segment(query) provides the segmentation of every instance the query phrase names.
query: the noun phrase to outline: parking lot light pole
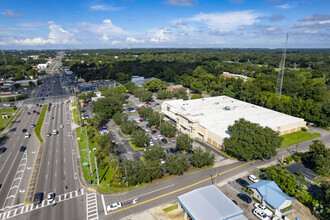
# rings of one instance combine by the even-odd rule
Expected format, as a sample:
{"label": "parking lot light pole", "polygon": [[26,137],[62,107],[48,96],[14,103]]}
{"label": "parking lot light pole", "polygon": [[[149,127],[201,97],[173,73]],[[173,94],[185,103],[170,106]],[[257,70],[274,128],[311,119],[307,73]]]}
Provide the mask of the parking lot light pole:
{"label": "parking lot light pole", "polygon": [[96,157],[94,155],[95,163],[96,171],[97,175],[97,179],[98,185],[100,185],[99,178],[98,168],[97,163]]}

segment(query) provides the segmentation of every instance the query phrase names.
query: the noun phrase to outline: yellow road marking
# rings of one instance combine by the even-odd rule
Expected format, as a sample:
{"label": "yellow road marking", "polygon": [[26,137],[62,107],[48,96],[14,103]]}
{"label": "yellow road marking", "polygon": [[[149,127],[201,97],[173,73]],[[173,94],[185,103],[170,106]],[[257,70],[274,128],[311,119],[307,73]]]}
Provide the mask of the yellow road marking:
{"label": "yellow road marking", "polygon": [[95,192],[96,192],[96,190],[89,187],[88,186],[88,190]]}
{"label": "yellow road marking", "polygon": [[257,161],[258,160],[255,160],[235,167],[220,173],[211,177],[209,177],[193,184],[187,186],[173,191],[159,196],[145,201],[143,202],[138,203],[125,208],[108,213],[106,214],[108,215],[123,211],[140,205],[153,201],[158,199],[175,193],[181,191],[199,184],[209,180],[217,176],[219,176],[231,171],[247,165]]}
{"label": "yellow road marking", "polygon": [[286,150],[281,152],[280,152],[276,155],[282,154],[288,151]]}

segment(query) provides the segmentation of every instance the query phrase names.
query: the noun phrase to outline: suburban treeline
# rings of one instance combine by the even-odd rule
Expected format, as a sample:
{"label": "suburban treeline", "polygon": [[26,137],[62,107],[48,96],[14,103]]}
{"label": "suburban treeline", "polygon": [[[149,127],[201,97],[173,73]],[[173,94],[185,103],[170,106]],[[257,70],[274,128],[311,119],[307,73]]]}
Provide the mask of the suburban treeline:
{"label": "suburban treeline", "polygon": [[[112,52],[99,51],[97,56],[90,51],[88,56],[70,55],[71,60],[66,62],[76,74],[82,76],[85,80],[112,79],[123,83],[129,81],[132,75],[137,75],[147,77],[155,77],[167,82],[180,83],[197,93],[208,93],[213,96],[225,95],[298,117],[301,117],[322,127],[327,127],[330,123],[330,104],[329,81],[330,63],[329,58],[330,50],[288,50],[283,86],[282,97],[280,101],[274,94],[276,85],[279,64],[281,57],[281,50],[241,50],[237,49],[229,50],[183,50],[176,49],[160,50],[128,50],[120,52],[115,55],[105,55]],[[250,77],[245,83],[242,79],[226,78],[222,76],[223,71]]]}

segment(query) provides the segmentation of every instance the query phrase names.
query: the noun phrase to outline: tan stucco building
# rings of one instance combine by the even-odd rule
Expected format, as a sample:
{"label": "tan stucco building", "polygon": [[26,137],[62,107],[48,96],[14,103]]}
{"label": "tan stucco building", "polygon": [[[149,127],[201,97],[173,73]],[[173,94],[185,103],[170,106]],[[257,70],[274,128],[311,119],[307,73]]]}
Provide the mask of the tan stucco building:
{"label": "tan stucco building", "polygon": [[281,135],[290,133],[301,130],[302,127],[306,127],[306,123],[303,119],[291,116],[265,108],[225,96],[214,97],[192,100],[175,100],[162,102],[162,113],[170,120],[176,123],[177,129],[193,138],[198,138],[217,147],[222,148],[223,139],[230,136],[230,133],[227,129],[229,125],[233,125],[236,120],[243,118],[251,122],[259,124],[264,127],[268,126]]}

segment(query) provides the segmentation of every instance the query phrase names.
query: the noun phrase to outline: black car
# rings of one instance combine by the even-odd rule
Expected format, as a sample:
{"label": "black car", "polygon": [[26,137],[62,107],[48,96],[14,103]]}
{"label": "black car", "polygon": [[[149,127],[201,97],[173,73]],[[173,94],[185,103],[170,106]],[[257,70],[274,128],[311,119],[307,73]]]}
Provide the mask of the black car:
{"label": "black car", "polygon": [[165,144],[167,144],[167,140],[164,138],[160,140]]}
{"label": "black car", "polygon": [[38,192],[35,194],[34,201],[34,205],[38,205],[38,204],[42,203],[44,195],[44,193],[42,192]]}
{"label": "black car", "polygon": [[0,150],[0,154],[4,153],[6,150],[6,148],[5,147],[1,147]]}
{"label": "black car", "polygon": [[31,115],[31,112],[27,112],[28,115]]}
{"label": "black car", "polygon": [[176,150],[174,148],[170,148],[171,153],[176,154]]}
{"label": "black car", "polygon": [[195,152],[192,150],[187,150],[187,153],[192,154]]}
{"label": "black car", "polygon": [[236,201],[234,200],[231,201],[235,204],[238,205]]}
{"label": "black car", "polygon": [[246,180],[239,178],[235,180],[237,181],[236,182],[242,186],[245,187],[249,185],[249,184]]}
{"label": "black car", "polygon": [[28,130],[24,128],[23,130],[22,128],[22,133],[24,133]]}
{"label": "black car", "polygon": [[248,195],[241,193],[237,195],[239,198],[248,203],[251,203],[252,201],[252,200]]}
{"label": "black car", "polygon": [[20,148],[20,152],[24,152],[26,149],[26,147],[25,146],[21,146]]}

